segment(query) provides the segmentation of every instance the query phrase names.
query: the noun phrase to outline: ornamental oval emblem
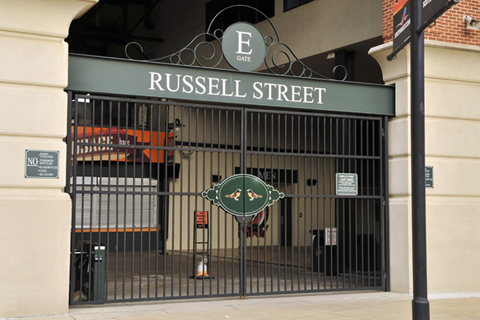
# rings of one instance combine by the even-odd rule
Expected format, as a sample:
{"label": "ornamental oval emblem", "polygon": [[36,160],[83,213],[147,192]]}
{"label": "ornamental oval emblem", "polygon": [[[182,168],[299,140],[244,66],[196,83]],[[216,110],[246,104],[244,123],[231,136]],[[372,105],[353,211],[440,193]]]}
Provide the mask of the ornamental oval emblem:
{"label": "ornamental oval emblem", "polygon": [[226,212],[236,216],[248,216],[255,215],[261,211],[266,207],[271,205],[279,199],[284,197],[284,193],[279,192],[259,178],[253,175],[247,174],[236,174],[227,178],[220,183],[207,190],[202,192],[203,197],[213,202],[214,204],[223,208]]}

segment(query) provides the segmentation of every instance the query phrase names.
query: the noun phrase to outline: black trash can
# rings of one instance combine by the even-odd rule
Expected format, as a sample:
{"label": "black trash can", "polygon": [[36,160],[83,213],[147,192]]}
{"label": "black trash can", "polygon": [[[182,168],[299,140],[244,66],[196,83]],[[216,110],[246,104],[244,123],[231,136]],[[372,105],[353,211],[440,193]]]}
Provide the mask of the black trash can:
{"label": "black trash can", "polygon": [[324,230],[311,230],[312,236],[312,262],[312,271],[317,272],[324,273],[328,275],[335,275],[338,273],[337,262],[337,253],[336,246],[325,246],[325,234]]}
{"label": "black trash can", "polygon": [[75,270],[75,284],[73,300],[75,302],[91,300],[105,300],[105,246],[95,242],[83,241],[79,241],[76,243],[74,264]]}
{"label": "black trash can", "polygon": [[364,272],[369,272],[373,271],[378,270],[376,263],[376,259],[377,255],[376,252],[377,248],[374,234],[358,234],[357,237],[357,244],[356,248],[357,254],[357,261],[356,265],[357,267],[357,271]]}

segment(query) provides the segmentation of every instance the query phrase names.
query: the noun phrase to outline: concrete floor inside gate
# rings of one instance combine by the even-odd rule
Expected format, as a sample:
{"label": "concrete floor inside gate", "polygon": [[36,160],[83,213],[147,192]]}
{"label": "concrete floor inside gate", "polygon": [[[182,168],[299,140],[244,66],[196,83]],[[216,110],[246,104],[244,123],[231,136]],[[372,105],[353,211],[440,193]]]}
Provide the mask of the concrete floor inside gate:
{"label": "concrete floor inside gate", "polygon": [[[345,268],[341,266],[339,272],[328,272],[339,262],[331,257],[323,262],[331,265],[325,273],[325,267],[314,263],[312,247],[250,246],[246,250],[243,270],[241,269],[240,249],[228,249],[212,250],[207,256],[200,253],[195,256],[192,252],[171,250],[164,253],[155,251],[133,252],[111,252],[105,255],[104,282],[94,283],[90,291],[82,299],[89,301],[97,299],[104,302],[148,300],[177,299],[183,298],[261,295],[331,291],[366,290],[382,290],[382,279],[378,270],[347,270],[340,272]],[[208,256],[207,269],[207,276],[197,277],[197,267],[202,258]],[[242,272],[244,272],[244,284],[240,281]]]}

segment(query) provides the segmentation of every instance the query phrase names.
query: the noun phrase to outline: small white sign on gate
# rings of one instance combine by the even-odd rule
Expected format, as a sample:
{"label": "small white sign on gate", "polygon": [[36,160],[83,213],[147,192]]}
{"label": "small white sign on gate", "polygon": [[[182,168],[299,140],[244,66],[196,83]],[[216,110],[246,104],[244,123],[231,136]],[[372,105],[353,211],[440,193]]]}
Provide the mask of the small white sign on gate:
{"label": "small white sign on gate", "polygon": [[337,244],[337,228],[326,228],[325,231],[325,242],[327,246],[336,246]]}

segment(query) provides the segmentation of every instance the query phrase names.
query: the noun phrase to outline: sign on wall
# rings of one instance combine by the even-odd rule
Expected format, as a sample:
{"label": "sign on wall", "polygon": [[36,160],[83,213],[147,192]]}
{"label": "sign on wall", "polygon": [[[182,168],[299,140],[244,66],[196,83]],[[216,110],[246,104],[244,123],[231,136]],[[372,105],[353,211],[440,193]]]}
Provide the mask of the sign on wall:
{"label": "sign on wall", "polygon": [[426,166],[425,169],[425,187],[428,188],[434,188],[434,181],[433,170],[433,166]]}
{"label": "sign on wall", "polygon": [[25,150],[25,178],[42,178],[59,179],[59,151],[30,150]]}
{"label": "sign on wall", "polygon": [[93,93],[104,93],[161,98],[249,105],[307,109],[342,112],[385,115],[394,115],[394,87],[381,85],[353,83],[265,74],[182,66],[96,57],[78,56],[71,55],[69,61],[69,85],[66,90]]}
{"label": "sign on wall", "polygon": [[336,176],[336,195],[358,195],[358,178],[357,174],[349,173],[337,173]]}

